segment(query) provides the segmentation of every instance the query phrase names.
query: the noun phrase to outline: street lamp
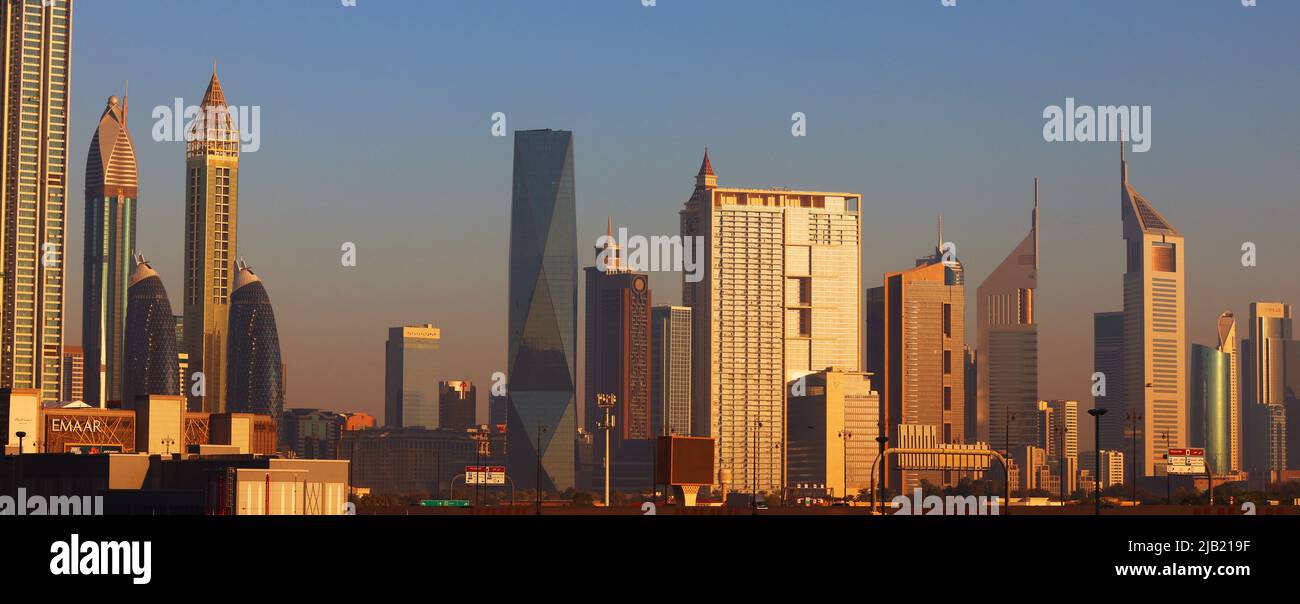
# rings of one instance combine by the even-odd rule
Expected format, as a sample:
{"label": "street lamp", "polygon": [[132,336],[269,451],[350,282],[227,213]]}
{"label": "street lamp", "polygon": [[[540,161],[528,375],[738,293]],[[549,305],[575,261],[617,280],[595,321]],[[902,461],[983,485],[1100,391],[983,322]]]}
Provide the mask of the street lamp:
{"label": "street lamp", "polygon": [[18,494],[17,486],[20,482],[18,478],[18,475],[21,469],[21,457],[23,453],[23,440],[27,435],[25,431],[19,431],[15,433],[19,441],[18,458],[15,462],[15,470],[11,476],[11,481],[13,484],[13,493],[16,498]]}
{"label": "street lamp", "polygon": [[1100,464],[1100,448],[1099,444],[1100,436],[1100,417],[1107,412],[1107,408],[1098,408],[1094,407],[1087,412],[1095,418],[1094,443],[1095,463],[1094,484],[1095,506],[1095,516],[1100,514],[1101,491],[1100,482],[1101,469]]}
{"label": "street lamp", "polygon": [[604,422],[598,422],[596,427],[604,431],[605,450],[604,459],[604,503],[606,508],[610,508],[610,432],[615,422],[612,412],[617,400],[616,395],[608,393],[596,394],[596,406],[604,412]]}
{"label": "street lamp", "polygon": [[852,435],[852,430],[842,430],[837,434],[842,440],[843,487],[843,497],[847,502],[848,498],[848,484],[847,477],[848,471],[847,448],[847,444]]}
{"label": "street lamp", "polygon": [[541,482],[541,441],[542,435],[548,431],[547,427],[539,423],[536,438],[536,480],[535,484],[536,494],[536,514],[541,516],[542,506],[541,491],[542,487]]}
{"label": "street lamp", "polygon": [[170,447],[175,444],[176,440],[172,437],[168,436],[161,439],[161,443],[165,445],[165,456],[170,456]]}
{"label": "street lamp", "polygon": [[[871,474],[872,486],[872,510],[875,511],[876,497],[875,470],[876,463],[883,457],[888,437],[884,435],[880,435],[875,439],[879,446],[880,451],[877,457],[873,462]],[[880,476],[880,488],[883,492],[884,486],[884,476],[885,468],[882,464]]]}

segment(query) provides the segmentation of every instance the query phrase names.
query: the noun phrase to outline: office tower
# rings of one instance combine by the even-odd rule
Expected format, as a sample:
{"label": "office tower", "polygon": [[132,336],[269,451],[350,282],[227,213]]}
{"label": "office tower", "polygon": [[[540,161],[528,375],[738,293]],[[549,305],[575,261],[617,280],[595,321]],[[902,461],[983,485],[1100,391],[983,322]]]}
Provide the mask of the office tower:
{"label": "office tower", "polygon": [[260,278],[246,265],[240,263],[230,298],[228,334],[228,348],[226,353],[227,379],[227,409],[232,413],[250,413],[270,416],[277,422],[284,407],[283,370],[277,327],[271,300]]}
{"label": "office tower", "polygon": [[[988,442],[995,446],[1015,448],[1033,444],[1036,427],[1033,422],[1038,401],[1038,377],[1037,326],[1034,314],[1034,297],[1037,285],[1038,259],[1038,179],[1034,180],[1034,203],[1028,234],[1017,246],[977,288],[977,328],[976,361],[978,388],[974,442]],[[1017,421],[1010,421],[1013,414]]]}
{"label": "office tower", "polygon": [[178,364],[179,392],[188,399],[189,391],[189,356],[185,349],[184,330],[184,315],[176,315],[175,320],[178,357]]}
{"label": "office tower", "polygon": [[127,102],[113,95],[108,101],[91,141],[86,170],[83,294],[83,341],[91,352],[90,372],[86,375],[86,390],[92,406],[104,406],[108,400],[122,401],[122,358],[124,345],[125,313],[129,277],[134,265],[131,258],[136,242],[137,194],[137,170],[133,143],[127,127]]}
{"label": "office tower", "polygon": [[124,348],[122,406],[127,409],[134,409],[140,401],[151,395],[178,396],[180,392],[176,378],[178,374],[177,362],[178,358],[172,310],[163,282],[157,272],[141,257],[136,257],[129,285]]}
{"label": "office tower", "polygon": [[226,412],[225,360],[230,293],[236,270],[240,136],[228,110],[228,104],[214,69],[200,107],[201,111],[187,135],[186,150],[186,208],[184,312],[185,340],[184,351],[188,354],[191,374],[202,372],[205,387],[200,395],[188,392],[190,411]]}
{"label": "office tower", "polygon": [[[653,469],[652,426],[649,395],[650,377],[650,317],[651,295],[646,274],[633,271],[625,263],[618,245],[613,242],[612,219],[602,246],[595,248],[597,265],[585,268],[585,334],[584,427],[594,438],[596,463],[603,469],[605,462],[605,440],[608,435],[612,461],[610,471],[611,491],[632,493],[651,486]],[[604,418],[604,411],[596,406],[599,394],[614,394],[615,400],[611,415],[613,427],[608,431],[597,426]],[[604,486],[602,477],[592,485]]]}
{"label": "office tower", "polygon": [[781,445],[786,433],[784,409],[787,382],[831,366],[857,372],[861,366],[862,315],[860,276],[860,194],[772,189],[720,188],[706,151],[692,195],[679,215],[686,249],[692,249],[695,236],[705,238],[699,273],[683,275],[683,304],[692,308],[693,426],[696,435],[715,438],[717,468],[730,470],[735,489],[744,492],[777,492],[784,472]]}
{"label": "office tower", "polygon": [[1185,329],[1185,252],[1183,236],[1129,183],[1128,166],[1121,143],[1121,194],[1124,238],[1126,242],[1127,264],[1123,280],[1124,320],[1124,397],[1127,410],[1141,414],[1142,420],[1134,424],[1139,442],[1136,463],[1145,476],[1164,474],[1166,448],[1187,445],[1187,379],[1185,365],[1188,359]]}
{"label": "office tower", "polygon": [[1204,448],[1207,467],[1215,475],[1228,474],[1231,466],[1231,383],[1231,355],[1216,348],[1197,344],[1192,344],[1189,372],[1191,382],[1188,387],[1190,401],[1189,416],[1189,446]]}
{"label": "office tower", "polygon": [[439,386],[439,418],[438,427],[457,430],[465,430],[477,427],[476,416],[477,400],[476,387],[470,381],[440,381]]}
{"label": "office tower", "polygon": [[884,369],[885,316],[884,315],[885,290],[884,285],[866,289],[864,301],[864,311],[866,318],[864,361],[865,371],[875,377],[878,384],[883,383]]}
{"label": "office tower", "polygon": [[430,324],[390,328],[385,350],[386,367],[385,376],[385,411],[384,426],[393,428],[410,427],[438,428],[439,416],[437,405],[438,383],[436,376],[440,345],[440,329]]}
{"label": "office tower", "polygon": [[1094,371],[1105,377],[1105,394],[1094,397],[1094,407],[1106,409],[1107,413],[1100,417],[1100,445],[1103,450],[1122,450],[1125,443],[1125,415],[1127,408],[1123,402],[1124,368],[1124,312],[1104,312],[1093,314]]}
{"label": "office tower", "polygon": [[68,182],[69,57],[72,4],[71,0],[8,0],[0,4],[0,25],[3,29],[4,72],[0,82],[4,124],[3,159],[0,163],[0,271],[4,276],[3,297],[0,301],[0,388],[41,390],[41,402],[57,402],[61,395],[64,295],[66,189]]}
{"label": "office tower", "polygon": [[1228,431],[1228,450],[1227,463],[1228,471],[1232,473],[1240,472],[1243,468],[1242,451],[1242,439],[1244,423],[1242,412],[1240,382],[1239,382],[1241,366],[1235,314],[1226,310],[1220,317],[1217,324],[1218,342],[1216,350],[1228,355],[1229,389],[1228,412],[1229,416]]}
{"label": "office tower", "polygon": [[1281,450],[1285,452],[1286,468],[1289,472],[1284,478],[1292,481],[1296,475],[1295,471],[1300,469],[1300,431],[1300,341],[1289,340],[1285,343],[1284,354],[1286,365],[1284,370],[1286,375],[1284,401],[1282,410],[1284,416],[1282,425],[1284,429]]}
{"label": "office tower", "polygon": [[1103,489],[1112,486],[1125,484],[1125,469],[1124,452],[1117,450],[1101,450],[1101,480]]}
{"label": "office tower", "polygon": [[963,359],[964,375],[966,386],[966,394],[963,407],[965,416],[964,417],[965,432],[963,436],[964,442],[976,443],[980,442],[989,443],[988,439],[980,440],[977,427],[980,414],[978,402],[978,375],[977,352],[967,345],[963,352]]}
{"label": "office tower", "polygon": [[1244,438],[1247,469],[1251,474],[1252,481],[1277,482],[1286,468],[1286,390],[1287,382],[1286,361],[1287,343],[1292,340],[1292,307],[1286,303],[1253,302],[1250,307],[1250,322],[1249,338],[1242,344],[1243,394],[1242,407],[1246,422],[1246,429]]}
{"label": "office tower", "polygon": [[339,459],[338,446],[346,425],[345,416],[335,412],[316,409],[297,408],[285,409],[278,424],[279,428],[279,449],[293,451],[296,458],[305,459]]}
{"label": "office tower", "polygon": [[63,361],[62,392],[61,402],[84,401],[84,370],[85,362],[83,346],[64,346]]}
{"label": "office tower", "polygon": [[[884,330],[884,388],[883,403],[889,447],[903,446],[903,434],[932,433],[937,443],[958,443],[964,438],[965,373],[963,364],[964,328],[964,267],[955,256],[945,255],[941,228],[934,255],[919,259],[915,268],[885,274]],[[951,473],[934,471],[898,471],[890,467],[886,484],[908,493],[924,479],[936,484],[951,483]]]}
{"label": "office tower", "polygon": [[508,421],[508,414],[509,400],[508,396],[489,395],[488,406],[488,424],[494,428],[507,425]]}
{"label": "office tower", "polygon": [[519,488],[561,491],[574,486],[576,415],[575,405],[576,365],[577,260],[573,136],[569,131],[535,130],[515,133],[510,242],[508,358],[509,399],[509,470]]}
{"label": "office tower", "polygon": [[691,308],[682,306],[655,306],[651,312],[651,375],[650,388],[652,423],[652,433],[657,435],[693,436],[691,421]]}
{"label": "office tower", "polygon": [[805,376],[790,385],[786,442],[788,449],[788,483],[793,484],[824,484],[828,495],[832,497],[856,496],[861,490],[870,488],[872,483],[871,467],[877,456],[880,421],[880,394],[873,388],[870,376],[862,372],[849,372],[831,368]]}
{"label": "office tower", "polygon": [[1037,445],[1044,448],[1048,456],[1054,459],[1079,458],[1078,403],[1072,400],[1044,400],[1037,402],[1038,412],[1047,419],[1040,422],[1040,437]]}

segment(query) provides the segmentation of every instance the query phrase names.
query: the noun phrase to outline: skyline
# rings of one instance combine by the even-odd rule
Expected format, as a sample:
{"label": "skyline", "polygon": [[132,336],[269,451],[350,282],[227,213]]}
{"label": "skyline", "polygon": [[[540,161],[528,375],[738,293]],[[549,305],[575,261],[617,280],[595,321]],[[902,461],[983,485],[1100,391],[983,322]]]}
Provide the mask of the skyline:
{"label": "skyline", "polygon": [[[753,60],[694,35],[678,7],[603,7],[578,13],[579,2],[558,2],[548,11],[517,4],[446,8],[396,2],[344,8],[329,3],[258,7],[260,14],[304,13],[320,30],[261,36],[254,22],[241,49],[189,49],[158,21],[192,22],[211,7],[166,5],[123,15],[90,3],[77,6],[70,143],[74,192],[83,187],[78,162],[102,101],[131,79],[141,183],[140,244],[174,292],[181,286],[182,144],[153,142],[148,110],[180,96],[194,102],[214,53],[231,103],[264,107],[264,148],[242,158],[241,253],[275,284],[291,398],[286,405],[359,410],[382,416],[383,330],[398,325],[430,323],[444,330],[444,380],[467,379],[484,386],[505,364],[505,243],[508,239],[510,137],[490,138],[491,113],[506,112],[510,131],[546,127],[574,129],[579,251],[593,245],[609,214],[636,234],[675,234],[676,213],[706,146],[722,179],[731,186],[786,186],[863,192],[863,289],[931,247],[935,214],[942,213],[973,285],[980,283],[1024,231],[1032,178],[1041,176],[1044,238],[1039,310],[1041,363],[1040,398],[1087,400],[1091,313],[1119,308],[1123,249],[1114,212],[1114,150],[1110,144],[1051,144],[1041,141],[1041,108],[1075,96],[1082,102],[1152,104],[1157,114],[1151,152],[1130,154],[1140,191],[1189,237],[1188,343],[1214,344],[1216,318],[1226,309],[1244,316],[1251,300],[1296,301],[1295,281],[1266,279],[1269,271],[1300,251],[1276,226],[1295,223],[1297,178],[1292,169],[1296,128],[1281,100],[1295,96],[1294,84],[1269,77],[1286,59],[1274,50],[1282,23],[1262,16],[1296,11],[1292,6],[1258,8],[1258,15],[1230,6],[1127,10],[1146,28],[1215,18],[1220,28],[1250,27],[1251,35],[1173,45],[1183,56],[1150,52],[1143,65],[1080,82],[1075,74],[1116,70],[1107,40],[1142,47],[1129,27],[1068,29],[1041,53],[962,47],[978,24],[1008,17],[1071,27],[1058,17],[1083,7],[963,6],[951,15],[936,7],[842,7],[842,17],[906,15],[910,20],[879,43],[911,38],[952,64],[909,61],[895,86],[862,89],[884,66],[834,52],[837,20],[787,9],[774,15],[773,3],[716,3],[690,10],[704,23],[724,13],[740,22],[794,15],[828,33],[808,51],[753,49]],[[482,74],[430,58],[440,41],[413,60],[371,74],[357,67],[402,42],[366,37],[381,50],[321,54],[321,37],[337,44],[340,32],[406,25],[398,17],[441,12],[453,12],[464,29],[505,26],[501,49],[486,48]],[[602,22],[609,48],[642,51],[612,73],[567,41],[555,49],[585,92],[600,79],[614,77],[617,83],[569,108],[553,106],[551,92],[571,102],[571,91],[528,75],[532,58],[514,57],[521,65],[502,64],[512,29],[564,21],[574,29]],[[976,60],[998,62],[1008,72],[1037,64],[1082,36],[1098,47],[1085,69],[1062,65],[1064,78],[1017,97],[989,81],[973,94],[957,86]],[[718,77],[717,89],[767,87],[759,72],[787,76],[797,84],[844,84],[847,90],[832,99],[806,94],[755,101],[700,90],[693,81]],[[324,96],[348,70],[379,91],[388,79],[417,78],[408,97]],[[79,344],[80,267],[70,262],[65,295],[65,344]],[[1207,120],[1249,82],[1254,104],[1237,117],[1243,133],[1224,137],[1222,124]],[[322,114],[348,114],[369,104],[392,107],[395,118],[348,118],[326,137],[306,131]],[[277,85],[250,64],[270,47],[280,60],[327,67],[319,83],[278,63]],[[680,304],[678,275],[652,273],[656,304]],[[1225,84],[1201,98],[1184,65],[1198,63]],[[80,255],[80,211],[69,210],[67,259]],[[1260,266],[1244,270],[1239,262],[1243,240],[1259,244]],[[102,36],[151,28],[131,51]],[[791,138],[789,114],[808,113],[809,137]],[[339,267],[339,245],[357,243],[358,267]],[[833,56],[829,66],[792,69],[801,57]],[[437,65],[460,68],[457,79],[416,73]],[[938,93],[929,101],[893,93],[901,87]],[[1249,55],[1251,61],[1225,66],[1228,38],[1233,56]],[[441,81],[456,93],[420,94]],[[823,77],[846,61],[856,65],[833,79]],[[704,56],[719,61],[680,76]],[[297,53],[280,49],[289,38],[303,44]],[[475,261],[452,263],[469,247]],[[1176,43],[1180,36],[1165,30],[1159,40]],[[1124,73],[1141,81],[1114,83]],[[1161,59],[1181,69],[1160,69]]]}

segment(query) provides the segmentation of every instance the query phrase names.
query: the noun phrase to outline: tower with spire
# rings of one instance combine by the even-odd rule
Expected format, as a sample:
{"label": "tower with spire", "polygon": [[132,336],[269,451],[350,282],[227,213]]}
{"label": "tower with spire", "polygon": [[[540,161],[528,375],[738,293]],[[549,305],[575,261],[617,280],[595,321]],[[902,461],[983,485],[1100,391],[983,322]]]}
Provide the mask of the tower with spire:
{"label": "tower with spire", "polygon": [[138,176],[134,146],[127,124],[127,99],[111,96],[93,134],[87,160],[85,190],[83,301],[83,346],[85,353],[84,398],[89,405],[104,407],[108,401],[124,401],[123,370],[129,282],[136,243]]}
{"label": "tower with spire", "polygon": [[188,404],[191,411],[225,412],[225,369],[229,300],[235,276],[234,260],[237,256],[238,199],[240,136],[232,116],[214,64],[213,71],[201,104],[201,113],[187,133],[185,170],[186,204],[184,299],[184,351],[189,355]]}
{"label": "tower with spire", "polygon": [[1126,442],[1139,442],[1135,461],[1143,477],[1163,474],[1167,449],[1187,446],[1187,370],[1188,354],[1185,326],[1185,253],[1183,237],[1130,182],[1130,171],[1121,140],[1121,204],[1126,255],[1126,264],[1123,279],[1123,325],[1124,329],[1123,370],[1123,398],[1128,416],[1140,418],[1127,424]]}

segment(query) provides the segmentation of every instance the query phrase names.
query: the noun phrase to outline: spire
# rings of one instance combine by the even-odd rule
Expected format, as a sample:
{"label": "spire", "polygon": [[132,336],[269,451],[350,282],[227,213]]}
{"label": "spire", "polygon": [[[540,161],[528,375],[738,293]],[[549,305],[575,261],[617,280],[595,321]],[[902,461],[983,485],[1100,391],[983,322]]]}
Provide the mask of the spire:
{"label": "spire", "polygon": [[1128,184],[1128,168],[1125,155],[1126,137],[1126,133],[1121,130],[1120,137],[1121,167],[1121,180],[1122,184]]}
{"label": "spire", "polygon": [[937,252],[941,255],[944,241],[943,238],[943,220],[941,212],[938,216],[938,238],[936,248]]}
{"label": "spire", "polygon": [[216,64],[214,60],[212,75],[201,104],[202,107],[218,107],[223,108],[227,107],[226,99],[216,72]]}
{"label": "spire", "polygon": [[1039,180],[1036,176],[1034,179],[1034,207],[1032,212],[1031,225],[1033,265],[1036,271],[1038,267],[1039,245]]}
{"label": "spire", "polygon": [[612,216],[607,216],[607,236],[611,238],[611,240],[613,236],[612,231]]}
{"label": "spire", "polygon": [[706,148],[701,166],[696,178],[696,184],[697,188],[715,188],[717,185],[717,179],[713,169],[707,148]]}
{"label": "spire", "polygon": [[605,238],[603,246],[597,246],[596,249],[598,261],[601,257],[601,254],[608,250],[608,255],[604,258],[602,267],[599,267],[602,272],[619,272],[622,268],[621,247],[613,236],[612,221],[612,216],[609,216],[607,224],[607,238]]}

